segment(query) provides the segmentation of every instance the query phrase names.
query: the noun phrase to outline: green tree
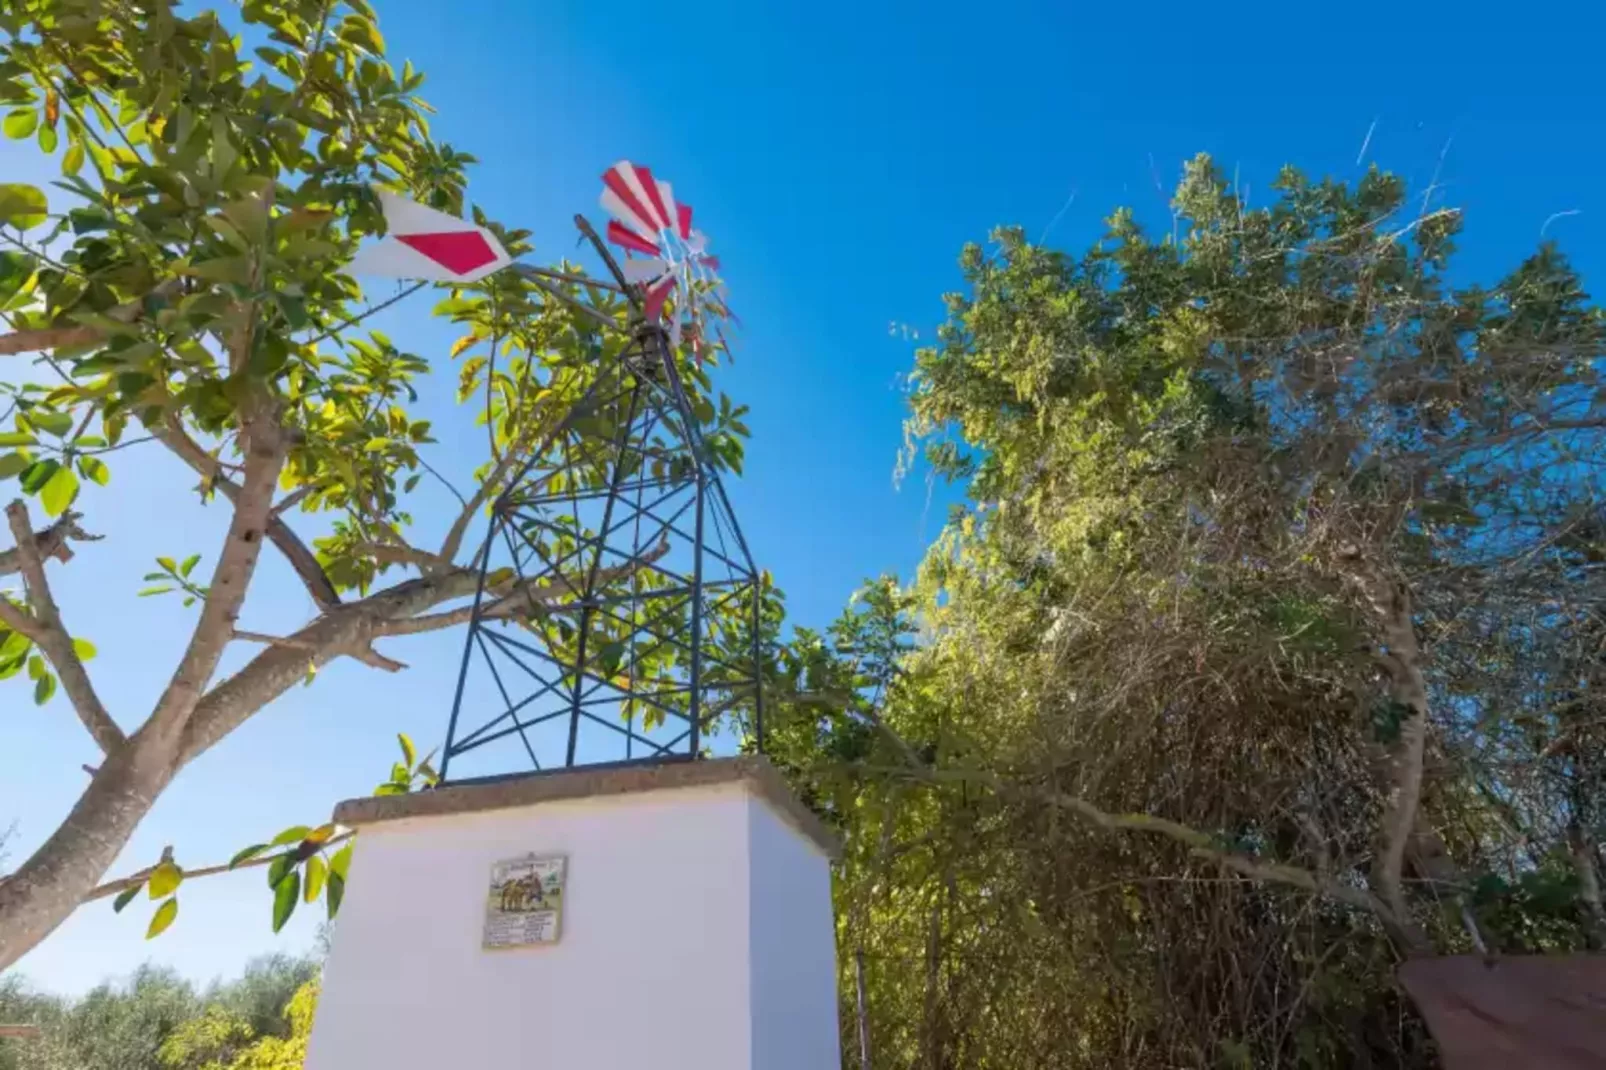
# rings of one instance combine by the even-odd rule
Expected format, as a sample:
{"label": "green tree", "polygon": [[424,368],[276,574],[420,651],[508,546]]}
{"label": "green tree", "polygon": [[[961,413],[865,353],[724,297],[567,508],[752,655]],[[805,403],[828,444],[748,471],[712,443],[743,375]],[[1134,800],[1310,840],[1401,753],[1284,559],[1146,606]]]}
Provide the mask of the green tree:
{"label": "green tree", "polygon": [[909,588],[876,584],[826,636],[803,635],[784,665],[793,694],[774,734],[776,752],[849,841],[838,892],[842,948],[863,952],[877,1066],[1427,1065],[1432,1051],[1391,980],[1398,955],[1472,949],[1557,950],[1597,945],[1601,934],[1598,643],[1606,321],[1558,250],[1545,245],[1493,286],[1458,285],[1450,270],[1462,216],[1412,203],[1401,181],[1375,170],[1352,185],[1283,172],[1270,205],[1251,208],[1203,157],[1188,165],[1166,236],[1151,239],[1128,211],[1114,214],[1104,240],[1079,258],[1035,246],[1011,229],[963,252],[964,292],[952,294],[937,344],[917,354],[909,435],[932,465],[970,491]]}
{"label": "green tree", "polygon": [[124,982],[105,982],[75,1001],[33,991],[13,972],[0,982],[0,1020],[25,1022],[39,1027],[39,1036],[25,1041],[0,1041],[0,1068],[7,1070],[211,1070],[233,1066],[249,1050],[293,1040],[299,1029],[304,1038],[307,1025],[290,1012],[299,993],[316,988],[318,961],[275,954],[249,962],[240,977],[214,984],[203,994],[171,971],[146,965]]}
{"label": "green tree", "polygon": [[194,988],[170,970],[145,965],[123,983],[102,983],[74,1002],[29,993],[16,978],[10,978],[0,992],[0,1016],[26,1018],[42,1029],[39,1038],[15,1042],[0,1059],[10,1058],[17,1070],[155,1070],[159,1067],[158,1052],[166,1036],[202,1009]]}
{"label": "green tree", "polygon": [[[56,156],[73,205],[56,212],[37,188],[0,186],[0,308],[9,324],[0,355],[39,354],[0,400],[0,477],[15,480],[21,496],[5,510],[17,545],[0,556],[0,572],[19,575],[24,591],[0,602],[0,676],[26,674],[38,703],[61,693],[104,753],[83,795],[57,830],[0,885],[0,969],[17,960],[89,896],[119,893],[120,905],[144,888],[158,901],[152,936],[176,919],[180,882],[200,870],[167,856],[133,878],[97,886],[132,831],[175,774],[272,701],[338,657],[394,672],[404,667],[375,649],[375,641],[463,624],[477,581],[464,539],[513,472],[515,461],[588,387],[600,361],[625,343],[597,323],[626,323],[625,299],[575,282],[536,283],[511,272],[444,293],[436,313],[462,327],[459,399],[486,428],[487,456],[449,515],[420,515],[437,533],[425,546],[412,525],[432,429],[412,410],[431,361],[356,325],[362,293],[344,270],[359,242],[383,226],[373,187],[387,187],[451,212],[465,212],[463,170],[473,159],[431,138],[417,71],[392,68],[367,0],[247,0],[234,27],[210,10],[184,17],[172,1],[22,0],[0,11],[0,97],[4,131]],[[94,490],[141,450],[167,450],[195,471],[202,499],[229,516],[227,536],[215,547],[178,546],[157,561],[144,593],[181,599],[196,612],[193,632],[164,692],[148,712],[105,703],[88,670],[92,610],[56,604],[46,565],[67,560],[93,514]],[[300,902],[325,897],[332,913],[343,885],[338,830],[324,826],[286,830],[275,844],[241,853],[269,871],[277,927]],[[239,628],[260,554],[269,547],[292,565],[318,612],[289,636],[262,635]],[[741,463],[739,410],[712,397],[706,367],[682,353],[685,381],[721,463]],[[512,575],[491,575],[492,614],[531,630],[565,623],[535,619],[565,585],[515,587]],[[237,673],[214,680],[225,648],[240,642],[261,648]],[[389,791],[433,775],[427,763],[410,753]],[[526,252],[525,231],[497,230],[514,255]],[[636,565],[602,574],[602,583],[630,584]],[[643,672],[671,671],[676,654],[666,649]],[[54,520],[36,530],[27,499]],[[295,520],[310,517],[324,535],[310,539]]]}

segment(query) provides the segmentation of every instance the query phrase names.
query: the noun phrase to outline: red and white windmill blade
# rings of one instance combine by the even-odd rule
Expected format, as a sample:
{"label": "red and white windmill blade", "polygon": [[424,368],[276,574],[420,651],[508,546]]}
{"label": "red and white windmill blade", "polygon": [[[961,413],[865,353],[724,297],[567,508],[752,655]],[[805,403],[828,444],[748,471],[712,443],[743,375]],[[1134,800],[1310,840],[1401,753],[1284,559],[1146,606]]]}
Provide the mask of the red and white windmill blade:
{"label": "red and white windmill blade", "polygon": [[[670,184],[655,177],[649,168],[622,160],[604,173],[601,203],[613,218],[607,226],[607,239],[629,251],[642,254],[645,259],[627,259],[621,268],[627,280],[644,286],[645,312],[650,320],[664,317],[668,297],[677,290],[676,313],[670,320],[670,336],[675,345],[680,343],[683,320],[690,320],[697,331],[694,341],[701,343],[701,309],[706,288],[718,288],[718,258],[708,254],[706,236],[691,227],[692,207],[676,201]],[[706,302],[719,314],[729,314],[716,299]]]}
{"label": "red and white windmill blade", "polygon": [[511,264],[510,257],[489,230],[462,219],[425,206],[386,190],[376,190],[387,225],[386,238],[360,249],[347,270],[352,274],[444,282],[473,283]]}

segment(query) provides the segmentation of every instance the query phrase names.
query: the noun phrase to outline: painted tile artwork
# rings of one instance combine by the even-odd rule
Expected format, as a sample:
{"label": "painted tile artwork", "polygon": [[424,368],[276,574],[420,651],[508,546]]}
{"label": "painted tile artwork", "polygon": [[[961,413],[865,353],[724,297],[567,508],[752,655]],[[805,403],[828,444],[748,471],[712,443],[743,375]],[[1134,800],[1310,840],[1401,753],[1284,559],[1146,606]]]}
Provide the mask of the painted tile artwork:
{"label": "painted tile artwork", "polygon": [[566,857],[530,855],[496,862],[492,867],[488,891],[483,947],[493,949],[555,943],[560,937],[566,874]]}

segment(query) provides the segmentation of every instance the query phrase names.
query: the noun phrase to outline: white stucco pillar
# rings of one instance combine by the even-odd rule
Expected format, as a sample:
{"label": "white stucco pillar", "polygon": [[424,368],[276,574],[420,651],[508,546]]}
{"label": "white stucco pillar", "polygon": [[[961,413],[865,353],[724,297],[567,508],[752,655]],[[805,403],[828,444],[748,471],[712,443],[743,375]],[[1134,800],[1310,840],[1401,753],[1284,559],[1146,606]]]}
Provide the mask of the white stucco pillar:
{"label": "white stucco pillar", "polygon": [[[835,841],[763,759],[745,758],[579,770],[342,803],[335,820],[360,829],[308,1049],[307,1070],[510,1070],[527,1067],[577,1070],[836,1070],[840,1066],[829,862]],[[488,911],[492,913],[492,944],[527,937],[525,946],[486,948]],[[492,892],[493,868],[504,891]]]}

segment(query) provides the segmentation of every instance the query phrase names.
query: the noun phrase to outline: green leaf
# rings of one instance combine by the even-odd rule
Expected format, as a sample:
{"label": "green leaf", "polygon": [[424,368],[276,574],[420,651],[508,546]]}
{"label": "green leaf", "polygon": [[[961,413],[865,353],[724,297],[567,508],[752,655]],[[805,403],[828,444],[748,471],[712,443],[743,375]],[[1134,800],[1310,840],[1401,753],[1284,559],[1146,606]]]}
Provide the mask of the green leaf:
{"label": "green leaf", "polygon": [[303,890],[303,900],[307,903],[315,902],[322,891],[328,872],[327,865],[320,856],[314,855],[307,860],[305,868],[306,874]]}
{"label": "green leaf", "polygon": [[97,648],[89,640],[75,637],[72,641],[73,650],[82,662],[93,659],[98,653]]}
{"label": "green leaf", "polygon": [[184,560],[179,567],[179,572],[181,576],[188,578],[201,557],[199,553],[192,555]]}
{"label": "green leaf", "polygon": [[29,423],[41,430],[59,437],[67,434],[72,428],[73,422],[70,413],[52,411],[35,408],[26,414]]}
{"label": "green leaf", "polygon": [[29,657],[28,662],[28,672],[29,678],[37,681],[43,679],[47,674],[47,670],[43,658],[36,654]]}
{"label": "green leaf", "polygon": [[28,467],[32,463],[25,455],[18,453],[12,453],[0,458],[0,479],[9,478],[18,474]]}
{"label": "green leaf", "polygon": [[284,877],[295,866],[295,860],[292,853],[284,853],[274,858],[267,868],[267,882],[270,888],[277,887]]}
{"label": "green leaf", "polygon": [[23,230],[27,230],[44,222],[48,213],[48,201],[43,191],[31,185],[16,183],[0,184],[0,224],[8,224]]}
{"label": "green leaf", "polygon": [[247,285],[250,279],[251,263],[246,255],[208,260],[190,265],[184,273],[196,277],[212,281]]}
{"label": "green leaf", "polygon": [[82,168],[85,158],[85,150],[81,142],[73,141],[69,146],[63,156],[62,165],[63,172],[68,175],[76,175]]}
{"label": "green leaf", "polygon": [[65,512],[77,496],[80,484],[78,476],[70,468],[58,467],[58,469],[45,484],[40,492],[40,500],[48,516],[58,516]]}
{"label": "green leaf", "polygon": [[177,565],[174,559],[170,557],[159,556],[155,560],[169,573],[175,573],[177,570]]}
{"label": "green leaf", "polygon": [[283,846],[298,843],[308,837],[312,830],[307,826],[293,826],[284,830],[271,841],[271,846]]}
{"label": "green leaf", "polygon": [[341,849],[334,854],[329,863],[330,874],[344,880],[348,874],[353,851],[354,843],[348,841]]}
{"label": "green leaf", "polygon": [[178,902],[176,898],[169,898],[159,906],[150,923],[146,936],[147,940],[155,938],[168,928],[176,918],[178,911]]}
{"label": "green leaf", "polygon": [[416,752],[413,742],[407,734],[399,732],[397,738],[403,754],[405,765],[409,771],[416,763]]}
{"label": "green leaf", "polygon": [[37,138],[40,149],[47,155],[53,154],[59,143],[58,133],[54,126],[45,125],[38,128]]}
{"label": "green leaf", "polygon": [[174,892],[183,881],[183,870],[170,860],[162,860],[149,877],[148,884],[149,895],[152,900],[160,899]]}
{"label": "green leaf", "polygon": [[37,680],[34,691],[34,700],[37,705],[42,706],[46,704],[55,693],[57,685],[54,675],[45,675]]}
{"label": "green leaf", "polygon": [[292,870],[279,881],[275,888],[272,924],[273,932],[278,933],[291,917],[296,907],[300,891],[300,873]]}
{"label": "green leaf", "polygon": [[326,902],[329,919],[334,919],[338,912],[342,903],[345,885],[345,878],[331,871],[327,879],[327,889]]}
{"label": "green leaf", "polygon": [[106,485],[109,480],[109,467],[97,457],[89,456],[80,456],[77,460],[77,466],[80,473],[86,478],[100,485]]}
{"label": "green leaf", "polygon": [[120,913],[138,894],[142,890],[143,884],[135,884],[118,894],[113,902],[114,912]]}
{"label": "green leaf", "polygon": [[270,845],[266,844],[255,844],[242,849],[231,858],[228,864],[228,868],[233,869],[245,862],[251,860],[269,849]]}
{"label": "green leaf", "polygon": [[29,446],[37,444],[37,438],[33,434],[22,432],[11,432],[7,433],[0,433],[0,447]]}
{"label": "green leaf", "polygon": [[162,586],[154,586],[141,589],[136,596],[144,597],[166,593],[170,593],[174,588]]}
{"label": "green leaf", "polygon": [[32,107],[19,107],[8,113],[0,126],[7,137],[20,140],[32,136],[38,125],[39,115]]}

